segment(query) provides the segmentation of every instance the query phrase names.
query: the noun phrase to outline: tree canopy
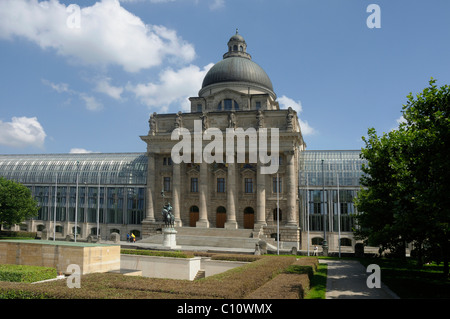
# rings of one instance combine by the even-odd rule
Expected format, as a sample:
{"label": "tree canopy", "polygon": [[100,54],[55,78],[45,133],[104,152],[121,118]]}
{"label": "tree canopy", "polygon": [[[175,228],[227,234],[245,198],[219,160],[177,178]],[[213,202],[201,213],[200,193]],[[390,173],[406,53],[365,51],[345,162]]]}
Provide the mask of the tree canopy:
{"label": "tree canopy", "polygon": [[450,122],[449,116],[450,106],[450,88],[447,84],[439,88],[435,84],[436,80],[431,79],[428,87],[414,97],[411,92],[407,97],[407,101],[402,110],[404,120],[397,129],[379,136],[373,128],[368,129],[368,137],[362,137],[366,145],[360,155],[367,160],[367,165],[363,166],[364,177],[360,180],[363,188],[358,194],[355,203],[361,213],[358,217],[359,229],[354,233],[357,237],[384,248],[395,250],[407,243],[413,243],[419,262],[423,262],[424,255],[434,261],[444,261],[444,272],[448,273],[448,263],[450,248]]}
{"label": "tree canopy", "polygon": [[38,206],[36,201],[32,198],[31,191],[25,186],[19,183],[0,177],[0,224],[4,224],[8,226],[21,223],[23,221],[37,215],[38,211]]}

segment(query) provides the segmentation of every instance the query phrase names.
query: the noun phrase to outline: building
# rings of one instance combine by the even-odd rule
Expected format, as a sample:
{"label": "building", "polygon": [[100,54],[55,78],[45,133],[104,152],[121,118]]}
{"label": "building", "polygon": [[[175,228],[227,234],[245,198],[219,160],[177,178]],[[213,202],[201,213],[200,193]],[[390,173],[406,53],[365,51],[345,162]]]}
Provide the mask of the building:
{"label": "building", "polygon": [[[307,151],[296,112],[290,108],[280,109],[270,78],[262,68],[252,60],[243,37],[237,32],[229,39],[224,57],[207,72],[197,97],[190,97],[191,109],[189,113],[151,114],[148,133],[139,138],[148,145],[145,153],[119,154],[0,155],[0,176],[20,182],[29,187],[41,207],[39,216],[17,227],[31,231],[49,230],[56,226],[57,237],[64,238],[75,234],[84,239],[98,232],[103,239],[113,232],[119,232],[124,239],[127,232],[134,232],[139,239],[153,236],[162,226],[162,208],[168,201],[172,205],[176,227],[240,229],[251,229],[253,236],[264,238],[276,237],[277,231],[284,248],[306,249],[326,238],[333,251],[341,244],[354,245],[351,229],[354,209],[351,199],[359,187],[359,177],[361,173],[361,162],[358,151]],[[337,201],[338,188],[333,176],[338,176],[342,183],[339,189],[339,205]],[[340,219],[343,223],[337,223],[337,207],[341,207]],[[338,226],[342,226],[341,232],[336,231]]]}

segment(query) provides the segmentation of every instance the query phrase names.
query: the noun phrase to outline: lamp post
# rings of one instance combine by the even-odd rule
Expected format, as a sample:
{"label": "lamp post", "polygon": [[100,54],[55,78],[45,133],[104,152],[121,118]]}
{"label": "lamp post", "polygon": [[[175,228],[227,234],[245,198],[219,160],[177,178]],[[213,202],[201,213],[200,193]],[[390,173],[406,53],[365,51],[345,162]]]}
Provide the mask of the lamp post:
{"label": "lamp post", "polygon": [[79,173],[79,161],[77,161],[77,165],[76,180],[76,191],[75,208],[75,221],[74,236],[74,240],[76,243],[77,239],[77,222],[78,204],[78,191]]}
{"label": "lamp post", "polygon": [[56,209],[57,201],[57,180],[58,176],[56,172],[55,179],[55,191],[54,208],[54,217],[53,234],[53,241],[55,241],[56,235],[56,219],[57,207]]}
{"label": "lamp post", "polygon": [[322,192],[323,218],[323,223],[324,233],[323,235],[324,237],[322,245],[323,250],[323,254],[324,256],[328,256],[328,247],[326,234],[327,222],[326,218],[327,218],[326,210],[325,197],[325,188],[324,169],[324,162],[323,158],[321,162],[322,168]]}

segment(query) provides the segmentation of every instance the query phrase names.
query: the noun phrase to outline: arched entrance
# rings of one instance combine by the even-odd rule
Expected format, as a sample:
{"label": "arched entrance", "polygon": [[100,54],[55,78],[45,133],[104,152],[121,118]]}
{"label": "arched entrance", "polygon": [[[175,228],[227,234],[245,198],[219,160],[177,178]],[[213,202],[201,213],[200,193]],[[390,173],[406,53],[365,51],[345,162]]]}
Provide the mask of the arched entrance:
{"label": "arched entrance", "polygon": [[246,207],[244,210],[244,228],[247,229],[253,229],[254,227],[254,209],[251,207]]}
{"label": "arched entrance", "polygon": [[199,219],[199,208],[196,206],[192,206],[190,207],[189,216],[189,226],[192,227],[196,227],[196,223]]}
{"label": "arched entrance", "polygon": [[219,206],[216,211],[216,227],[219,228],[224,228],[224,227],[226,220],[226,208],[222,206]]}

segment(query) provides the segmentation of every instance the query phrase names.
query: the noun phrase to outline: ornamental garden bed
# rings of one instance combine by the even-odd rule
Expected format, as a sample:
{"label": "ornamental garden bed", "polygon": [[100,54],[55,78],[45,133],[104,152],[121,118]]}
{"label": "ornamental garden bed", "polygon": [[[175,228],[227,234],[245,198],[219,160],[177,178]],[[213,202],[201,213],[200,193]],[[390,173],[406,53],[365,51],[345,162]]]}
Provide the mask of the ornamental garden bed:
{"label": "ornamental garden bed", "polygon": [[[276,280],[271,284],[265,285],[275,279],[281,274],[290,274],[294,276],[305,276],[305,271],[299,274],[294,273],[291,266],[295,266],[299,263],[306,263],[307,267],[311,267],[311,259],[318,259],[305,257],[299,258],[288,256],[258,256],[257,260],[219,274],[195,281],[125,276],[115,273],[94,273],[81,276],[80,288],[68,288],[65,280],[46,282],[32,285],[23,283],[0,282],[0,297],[13,298],[22,298],[19,296],[27,296],[27,298],[47,298],[68,299],[72,298],[85,299],[91,298],[96,299],[110,298],[131,299],[209,299],[214,298],[231,299],[255,298],[253,294],[257,289],[263,298],[271,298],[276,291],[276,298],[282,298],[290,296],[289,291],[292,287],[286,284],[286,280]],[[300,282],[308,284],[305,280]],[[278,286],[275,290],[273,286]],[[303,296],[299,294],[299,298]]]}

